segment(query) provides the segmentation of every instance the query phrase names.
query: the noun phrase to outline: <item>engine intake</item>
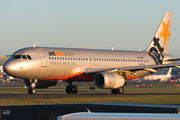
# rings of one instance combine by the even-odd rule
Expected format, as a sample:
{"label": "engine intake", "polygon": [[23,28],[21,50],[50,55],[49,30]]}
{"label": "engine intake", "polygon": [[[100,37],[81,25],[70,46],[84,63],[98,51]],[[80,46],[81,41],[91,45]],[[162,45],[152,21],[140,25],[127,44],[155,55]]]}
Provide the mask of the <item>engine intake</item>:
{"label": "engine intake", "polygon": [[102,73],[97,73],[94,78],[94,82],[97,87],[100,88],[105,88],[114,89],[119,88],[127,84],[127,80],[122,76],[118,74],[105,72],[100,72]]}

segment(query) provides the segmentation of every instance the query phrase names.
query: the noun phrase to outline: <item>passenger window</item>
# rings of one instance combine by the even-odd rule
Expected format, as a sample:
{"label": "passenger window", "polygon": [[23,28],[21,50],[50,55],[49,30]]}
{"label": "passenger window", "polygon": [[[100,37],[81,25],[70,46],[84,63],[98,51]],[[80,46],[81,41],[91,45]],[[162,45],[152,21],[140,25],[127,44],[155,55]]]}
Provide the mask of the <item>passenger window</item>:
{"label": "passenger window", "polygon": [[27,55],[28,60],[29,59],[32,59],[30,55]]}
{"label": "passenger window", "polygon": [[24,59],[27,59],[25,55],[22,55],[23,60]]}
{"label": "passenger window", "polygon": [[20,59],[21,57],[21,55],[14,55],[13,59]]}

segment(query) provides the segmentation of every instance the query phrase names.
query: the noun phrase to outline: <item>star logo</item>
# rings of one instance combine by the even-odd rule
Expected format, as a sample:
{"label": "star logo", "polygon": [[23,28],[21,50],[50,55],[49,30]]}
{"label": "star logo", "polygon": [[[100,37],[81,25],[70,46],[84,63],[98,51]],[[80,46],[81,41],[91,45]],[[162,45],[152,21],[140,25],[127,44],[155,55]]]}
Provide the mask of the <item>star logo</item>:
{"label": "star logo", "polygon": [[168,29],[169,28],[169,24],[170,20],[169,20],[166,25],[163,20],[163,29],[159,36],[162,37],[164,37],[164,48],[165,48],[167,36],[168,37],[172,36],[171,35]]}

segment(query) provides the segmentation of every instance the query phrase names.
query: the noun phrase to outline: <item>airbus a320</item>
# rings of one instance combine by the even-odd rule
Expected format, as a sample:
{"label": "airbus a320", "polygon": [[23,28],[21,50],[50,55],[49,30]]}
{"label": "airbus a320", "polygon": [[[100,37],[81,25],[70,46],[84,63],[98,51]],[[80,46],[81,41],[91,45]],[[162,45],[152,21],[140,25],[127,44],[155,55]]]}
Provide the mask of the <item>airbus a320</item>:
{"label": "airbus a320", "polygon": [[73,85],[73,81],[94,81],[95,85],[99,88],[106,89],[111,89],[112,94],[123,94],[124,90],[123,86],[127,85],[128,80],[131,80],[145,76],[167,67],[175,67],[180,68],[180,64],[175,63],[178,59],[168,54],[171,31],[173,16],[173,12],[166,12],[151,42],[149,46],[146,50],[142,51],[133,51],[111,50],[80,49],[66,48],[34,47],[24,48],[17,51],[7,60],[3,67],[3,69],[8,75],[24,79],[26,86],[30,87],[29,88],[27,93],[32,94],[36,93],[36,89],[41,88],[47,88],[53,86],[57,84],[57,80],[66,80],[69,84],[66,88],[66,93],[71,94],[71,93],[75,94],[79,91],[77,85]]}

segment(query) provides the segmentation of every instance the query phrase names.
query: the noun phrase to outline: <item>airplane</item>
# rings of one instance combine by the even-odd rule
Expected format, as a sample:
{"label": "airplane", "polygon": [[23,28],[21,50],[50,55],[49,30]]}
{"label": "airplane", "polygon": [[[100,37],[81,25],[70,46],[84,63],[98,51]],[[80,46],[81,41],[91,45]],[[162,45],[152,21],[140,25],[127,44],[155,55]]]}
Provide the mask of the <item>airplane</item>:
{"label": "airplane", "polygon": [[106,89],[111,89],[112,94],[124,94],[124,87],[127,83],[128,80],[131,80],[145,76],[167,67],[175,67],[180,68],[180,64],[176,63],[179,59],[178,59],[171,55],[168,55],[170,38],[171,34],[171,30],[173,17],[173,12],[166,12],[151,42],[149,46],[143,51],[133,51],[111,50],[82,49],[72,48],[65,48],[43,47],[30,47],[21,49],[16,51],[5,63],[3,67],[4,71],[11,76],[18,78],[24,79],[26,86],[29,87],[28,92],[30,94],[35,94],[37,88],[47,88],[53,86],[57,84],[57,80],[66,80],[69,84],[66,88],[66,94],[76,94],[78,91],[78,87],[72,84],[73,81],[94,81],[95,85],[99,88]]}
{"label": "airplane", "polygon": [[169,82],[180,82],[180,69],[176,74],[169,79]]}
{"label": "airplane", "polygon": [[146,80],[159,80],[159,82],[167,82],[168,79],[172,77],[171,73],[172,71],[172,67],[170,67],[170,68],[166,75],[148,75],[143,78]]}

